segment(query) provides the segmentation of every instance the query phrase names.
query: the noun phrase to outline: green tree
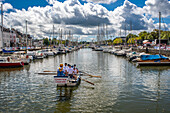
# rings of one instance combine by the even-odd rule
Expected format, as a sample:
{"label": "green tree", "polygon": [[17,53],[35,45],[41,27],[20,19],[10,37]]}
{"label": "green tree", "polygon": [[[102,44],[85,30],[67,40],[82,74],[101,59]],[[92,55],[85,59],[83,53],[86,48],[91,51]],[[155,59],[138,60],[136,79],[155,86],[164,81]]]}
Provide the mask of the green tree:
{"label": "green tree", "polygon": [[43,39],[43,44],[45,45],[49,45],[49,41],[48,38],[44,38],[46,39]]}
{"label": "green tree", "polygon": [[141,32],[138,34],[139,36],[142,40],[146,39],[146,38],[148,34],[146,31],[142,31],[144,32]]}
{"label": "green tree", "polygon": [[161,34],[161,39],[168,39],[170,36],[170,31],[163,31]]}
{"label": "green tree", "polygon": [[135,38],[139,36],[136,36],[138,35],[132,34],[131,33],[126,36],[126,41],[127,41],[131,38]]}
{"label": "green tree", "polygon": [[122,42],[122,38],[116,38],[113,42],[113,44],[121,44]]}
{"label": "green tree", "polygon": [[154,37],[150,34],[148,34],[147,39],[154,39]]}

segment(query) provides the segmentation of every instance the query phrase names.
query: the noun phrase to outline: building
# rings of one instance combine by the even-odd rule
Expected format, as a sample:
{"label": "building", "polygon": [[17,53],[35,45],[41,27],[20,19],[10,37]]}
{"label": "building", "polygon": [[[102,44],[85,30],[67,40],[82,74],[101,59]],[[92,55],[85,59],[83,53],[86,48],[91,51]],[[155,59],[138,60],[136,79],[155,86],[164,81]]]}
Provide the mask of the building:
{"label": "building", "polygon": [[10,47],[17,47],[17,43],[16,34],[13,30],[11,30],[10,35]]}
{"label": "building", "polygon": [[37,39],[33,41],[33,46],[36,47],[43,47],[43,40],[41,39],[37,40],[39,39]]}
{"label": "building", "polygon": [[10,29],[6,29],[5,27],[3,30],[3,43],[2,40],[2,31],[0,27],[0,48],[5,47],[10,47],[10,38],[11,32],[10,34]]}

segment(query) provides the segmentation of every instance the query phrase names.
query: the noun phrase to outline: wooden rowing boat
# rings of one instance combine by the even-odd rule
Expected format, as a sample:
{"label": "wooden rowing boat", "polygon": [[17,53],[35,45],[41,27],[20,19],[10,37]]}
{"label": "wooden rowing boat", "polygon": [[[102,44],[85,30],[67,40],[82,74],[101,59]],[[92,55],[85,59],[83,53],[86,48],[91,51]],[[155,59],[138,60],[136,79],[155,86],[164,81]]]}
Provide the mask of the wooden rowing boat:
{"label": "wooden rowing boat", "polygon": [[54,76],[54,80],[58,87],[74,87],[79,85],[81,81],[81,76],[79,75],[81,74],[77,75],[77,80],[69,78],[68,76]]}

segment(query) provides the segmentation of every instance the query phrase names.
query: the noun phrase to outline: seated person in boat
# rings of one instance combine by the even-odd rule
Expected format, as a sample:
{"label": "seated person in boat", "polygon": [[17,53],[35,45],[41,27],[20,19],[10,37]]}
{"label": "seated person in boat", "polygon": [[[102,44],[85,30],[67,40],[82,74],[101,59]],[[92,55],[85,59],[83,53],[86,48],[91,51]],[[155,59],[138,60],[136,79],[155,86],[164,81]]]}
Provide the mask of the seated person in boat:
{"label": "seated person in boat", "polygon": [[78,72],[78,68],[76,68],[76,64],[74,64],[73,70],[75,71],[73,72],[76,76],[77,75],[79,71]]}
{"label": "seated person in boat", "polygon": [[68,71],[67,73],[68,67],[66,62],[64,67],[65,73],[65,75],[68,76]]}
{"label": "seated person in boat", "polygon": [[57,70],[57,76],[65,76],[65,70],[63,68],[63,64],[60,64],[60,66]]}
{"label": "seated person in boat", "polygon": [[73,69],[69,63],[68,66],[69,67],[67,71],[68,72],[68,76],[70,76],[70,78],[75,78],[75,80],[77,80],[77,76],[75,75],[73,75],[74,70]]}

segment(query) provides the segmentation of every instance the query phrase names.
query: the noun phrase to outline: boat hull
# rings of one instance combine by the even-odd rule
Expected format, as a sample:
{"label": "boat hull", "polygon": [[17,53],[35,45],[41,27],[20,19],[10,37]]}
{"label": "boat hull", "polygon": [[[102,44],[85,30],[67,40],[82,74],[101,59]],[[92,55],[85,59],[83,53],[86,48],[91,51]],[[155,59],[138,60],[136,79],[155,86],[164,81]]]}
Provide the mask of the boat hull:
{"label": "boat hull", "polygon": [[18,63],[0,63],[0,68],[10,68],[23,67],[24,65],[24,63],[20,62],[16,62]]}
{"label": "boat hull", "polygon": [[140,66],[170,66],[170,62],[137,62],[137,65]]}
{"label": "boat hull", "polygon": [[79,74],[77,77],[77,80],[72,79],[68,79],[68,77],[66,76],[64,77],[54,76],[55,83],[57,83],[57,87],[75,87],[79,85],[81,81],[81,78]]}

